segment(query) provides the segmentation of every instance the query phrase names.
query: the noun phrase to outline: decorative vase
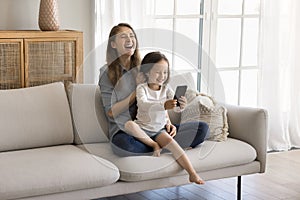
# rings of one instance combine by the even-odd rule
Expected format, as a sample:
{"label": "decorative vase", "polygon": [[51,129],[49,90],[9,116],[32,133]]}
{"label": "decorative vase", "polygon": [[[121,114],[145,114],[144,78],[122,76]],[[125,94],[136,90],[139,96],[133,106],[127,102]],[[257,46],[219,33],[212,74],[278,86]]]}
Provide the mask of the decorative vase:
{"label": "decorative vase", "polygon": [[59,22],[58,7],[57,0],[40,0],[39,17],[38,21],[39,27],[42,31],[55,31],[59,30]]}

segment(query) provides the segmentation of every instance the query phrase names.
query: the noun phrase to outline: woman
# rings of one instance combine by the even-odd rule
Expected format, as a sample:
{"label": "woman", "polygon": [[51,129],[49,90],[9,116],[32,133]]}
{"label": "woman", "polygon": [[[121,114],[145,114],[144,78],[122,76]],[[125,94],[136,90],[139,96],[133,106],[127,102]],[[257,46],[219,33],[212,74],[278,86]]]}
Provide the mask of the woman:
{"label": "woman", "polygon": [[[128,134],[125,130],[124,125],[127,121],[135,119],[137,110],[136,101],[136,86],[139,84],[144,82],[144,77],[138,73],[138,66],[140,65],[141,61],[138,48],[138,41],[134,30],[129,24],[121,23],[113,27],[110,33],[107,48],[106,57],[107,65],[103,66],[100,70],[99,84],[103,102],[103,104],[109,123],[109,135],[114,153],[120,156],[129,156],[150,153],[154,150],[140,141],[136,138]],[[206,123],[202,122],[191,122],[176,126],[172,125],[169,129],[171,135],[178,130],[176,135],[174,138],[182,148],[194,147],[203,142],[208,132],[208,127]],[[149,137],[145,133],[142,137]]]}

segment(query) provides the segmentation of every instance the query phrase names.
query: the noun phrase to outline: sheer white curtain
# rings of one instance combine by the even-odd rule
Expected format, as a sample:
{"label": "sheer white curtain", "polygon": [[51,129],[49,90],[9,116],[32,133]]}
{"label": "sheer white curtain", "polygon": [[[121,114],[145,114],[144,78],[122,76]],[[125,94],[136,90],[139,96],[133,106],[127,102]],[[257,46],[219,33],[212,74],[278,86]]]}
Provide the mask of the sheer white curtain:
{"label": "sheer white curtain", "polygon": [[103,41],[107,40],[109,32],[113,26],[119,23],[123,22],[128,23],[135,29],[146,28],[149,22],[153,7],[153,0],[128,0],[124,1],[120,0],[95,0],[98,24],[98,32],[101,39]]}
{"label": "sheer white curtain", "polygon": [[269,123],[268,150],[288,150],[294,147],[300,147],[300,53],[300,11],[300,4],[299,0],[262,0],[262,19],[260,58],[260,64],[262,69],[261,88],[262,89],[260,99],[261,106],[265,107],[269,113]]}
{"label": "sheer white curtain", "polygon": [[128,23],[136,30],[144,28],[152,27],[152,15],[154,7],[154,1],[152,0],[93,0],[92,7],[93,12],[91,12],[92,18],[93,19],[92,24],[94,34],[92,40],[94,50],[90,52],[85,61],[86,65],[95,66],[93,73],[92,71],[94,77],[92,81],[93,83],[97,83],[98,80],[99,70],[100,67],[105,64],[105,57],[107,42],[111,28],[119,23],[123,22]]}

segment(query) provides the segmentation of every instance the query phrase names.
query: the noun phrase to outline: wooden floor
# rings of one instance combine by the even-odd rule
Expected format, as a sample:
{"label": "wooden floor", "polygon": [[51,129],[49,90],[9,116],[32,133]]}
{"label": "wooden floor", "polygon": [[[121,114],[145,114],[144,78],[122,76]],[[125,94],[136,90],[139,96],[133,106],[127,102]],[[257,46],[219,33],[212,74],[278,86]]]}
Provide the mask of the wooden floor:
{"label": "wooden floor", "polygon": [[[244,176],[242,178],[242,200],[277,200],[281,199],[288,200],[300,200],[300,150],[291,150],[293,151],[284,152],[268,153],[267,158],[267,173]],[[201,186],[191,184],[182,186],[148,191],[141,192],[137,193],[106,198],[101,198],[96,200],[187,200],[200,200],[204,199],[211,200],[232,200],[236,199],[236,178],[228,178],[219,180],[207,181],[205,185]]]}

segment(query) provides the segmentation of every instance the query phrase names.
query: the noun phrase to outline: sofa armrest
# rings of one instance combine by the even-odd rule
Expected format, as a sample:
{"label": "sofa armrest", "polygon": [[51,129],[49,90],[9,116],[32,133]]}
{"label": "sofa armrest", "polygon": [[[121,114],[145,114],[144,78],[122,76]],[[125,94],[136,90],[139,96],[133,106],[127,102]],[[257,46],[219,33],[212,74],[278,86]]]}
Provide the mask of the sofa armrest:
{"label": "sofa armrest", "polygon": [[268,115],[266,110],[261,108],[253,108],[238,106],[230,105],[226,104],[225,106],[227,109],[228,113],[227,113],[230,137],[246,142],[251,145],[255,148],[257,152],[257,156],[256,160],[258,160],[261,164],[261,173],[265,172],[266,163],[267,143],[267,137]]}

